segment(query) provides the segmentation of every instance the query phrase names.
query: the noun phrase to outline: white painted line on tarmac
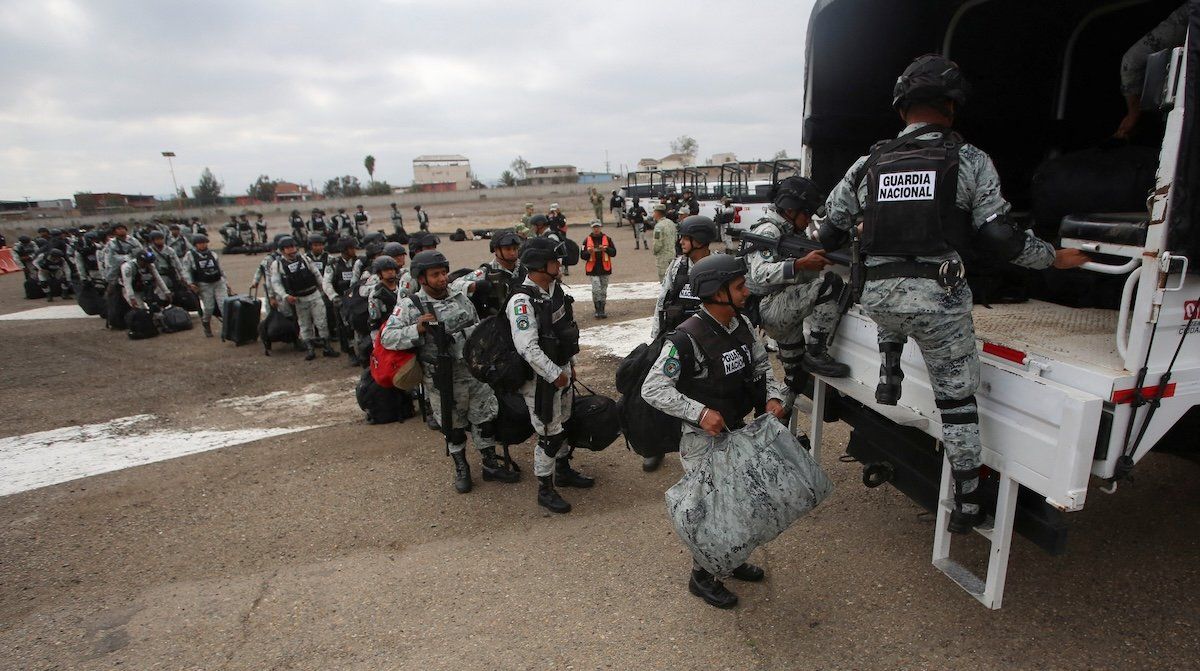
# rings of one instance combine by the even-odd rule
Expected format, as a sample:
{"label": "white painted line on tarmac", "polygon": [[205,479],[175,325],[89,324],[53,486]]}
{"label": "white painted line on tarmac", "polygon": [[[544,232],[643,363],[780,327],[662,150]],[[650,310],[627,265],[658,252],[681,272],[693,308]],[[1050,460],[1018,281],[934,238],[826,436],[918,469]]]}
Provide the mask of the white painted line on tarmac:
{"label": "white painted line on tarmac", "polygon": [[228,430],[194,430],[156,429],[153,423],[155,416],[145,414],[121,418],[102,423],[62,428],[0,439],[0,462],[5,466],[0,471],[0,496],[7,495],[90,476],[305,430],[315,427],[259,428]]}
{"label": "white painted line on tarmac", "polygon": [[623,358],[639,345],[650,341],[650,332],[654,317],[648,317],[639,319],[592,327],[580,331],[580,345],[593,348],[606,355]]}
{"label": "white painted line on tarmac", "polygon": [[[636,282],[634,283],[613,283],[608,286],[607,295],[607,301],[626,300],[657,300],[661,286],[659,282]],[[564,285],[564,290],[578,301],[591,301],[591,283],[575,285]]]}
{"label": "white painted line on tarmac", "polygon": [[72,319],[86,318],[99,319],[99,317],[89,316],[76,303],[66,303],[59,305],[54,305],[7,314],[0,315],[0,321],[39,320]]}

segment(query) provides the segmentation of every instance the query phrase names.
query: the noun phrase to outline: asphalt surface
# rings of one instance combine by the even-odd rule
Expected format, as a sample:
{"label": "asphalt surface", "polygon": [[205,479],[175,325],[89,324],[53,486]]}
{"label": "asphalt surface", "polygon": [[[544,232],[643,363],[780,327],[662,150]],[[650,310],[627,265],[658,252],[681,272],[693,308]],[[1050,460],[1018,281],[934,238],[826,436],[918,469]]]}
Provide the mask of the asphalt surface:
{"label": "asphalt surface", "polygon": [[[599,479],[592,491],[563,490],[575,509],[555,517],[536,507],[530,442],[514,450],[525,470],[519,484],[482,483],[475,452],[476,489],[458,496],[439,436],[417,422],[367,426],[351,397],[354,372],[343,359],[306,362],[290,351],[266,358],[256,346],[236,348],[192,331],[134,343],[92,319],[0,323],[0,394],[6,414],[0,437],[151,412],[173,427],[322,425],[314,429],[0,497],[0,668],[7,669],[901,669],[1195,669],[1200,648],[1200,573],[1198,529],[1200,466],[1173,455],[1154,455],[1139,466],[1136,480],[1109,497],[1092,488],[1084,511],[1072,515],[1068,554],[1051,558],[1022,538],[1014,542],[1004,608],[988,612],[930,565],[934,519],[891,488],[863,489],[858,465],[838,461],[848,437],[845,425],[828,425],[823,461],[837,489],[823,505],[753,556],[769,575],[763,584],[730,584],[742,601],[733,611],[713,610],[685,591],[689,560],[666,518],[662,494],[680,475],[677,458],[648,475],[620,440],[604,452],[577,455],[576,466]],[[230,413],[217,400],[286,390],[297,399],[316,389],[328,395],[316,408],[270,404]],[[618,230],[617,282],[654,279],[649,253],[633,251],[628,228]],[[585,352],[579,376],[610,395],[616,359]],[[43,305],[20,299],[20,277],[0,276],[0,314]],[[483,260],[487,242],[443,244],[455,266]],[[609,303],[610,323],[647,315],[647,300]],[[257,258],[228,257],[225,264],[237,288],[247,284]],[[955,544],[959,558],[982,569],[987,551],[980,538]],[[594,326],[589,310],[580,309],[581,326]]]}

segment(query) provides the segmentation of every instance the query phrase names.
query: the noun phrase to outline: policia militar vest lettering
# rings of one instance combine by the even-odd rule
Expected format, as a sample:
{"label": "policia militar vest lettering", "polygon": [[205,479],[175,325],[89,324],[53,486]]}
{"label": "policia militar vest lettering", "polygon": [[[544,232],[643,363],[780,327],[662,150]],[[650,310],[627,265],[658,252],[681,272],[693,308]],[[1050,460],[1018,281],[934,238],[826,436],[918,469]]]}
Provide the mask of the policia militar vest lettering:
{"label": "policia militar vest lettering", "polygon": [[[936,256],[956,250],[967,264],[975,259],[971,244],[970,213],[957,207],[956,202],[959,168],[959,150],[963,142],[962,137],[949,129],[937,126],[923,126],[897,138],[876,144],[859,174],[856,184],[867,181],[867,200],[863,211],[864,227],[861,248],[863,254],[881,256]],[[932,140],[921,140],[917,137],[940,132],[942,137]]]}
{"label": "policia militar vest lettering", "polygon": [[664,304],[660,327],[660,332],[666,333],[675,329],[686,320],[699,312],[702,304],[701,300],[692,293],[689,280],[690,259],[683,257],[672,280],[672,285],[664,299]]}
{"label": "policia militar vest lettering", "polygon": [[294,296],[306,296],[317,290],[317,279],[303,257],[298,254],[294,260],[290,261],[284,257],[280,257],[278,261],[280,265],[283,286],[288,294]]}
{"label": "policia militar vest lettering", "polygon": [[[765,407],[766,379],[762,378],[756,380],[752,354],[754,334],[743,319],[738,315],[738,327],[730,334],[709,315],[702,313],[686,319],[668,338],[677,349],[681,365],[681,375],[676,387],[680,393],[719,412],[730,430],[736,430],[745,426],[744,417],[753,409]],[[707,375],[703,378],[694,377],[696,354],[692,344],[692,339],[706,363]]]}
{"label": "policia militar vest lettering", "polygon": [[199,283],[214,283],[219,281],[221,277],[221,273],[218,262],[211,251],[201,252],[193,249],[191,252],[196,269],[194,276],[195,281]]}

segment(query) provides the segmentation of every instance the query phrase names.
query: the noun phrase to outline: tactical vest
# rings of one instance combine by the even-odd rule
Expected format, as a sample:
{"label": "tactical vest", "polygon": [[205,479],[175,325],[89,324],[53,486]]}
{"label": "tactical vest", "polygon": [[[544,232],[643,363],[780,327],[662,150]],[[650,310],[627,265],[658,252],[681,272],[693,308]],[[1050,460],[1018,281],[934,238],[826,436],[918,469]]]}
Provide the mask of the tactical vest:
{"label": "tactical vest", "polygon": [[328,263],[329,256],[329,252],[323,252],[318,255],[309,254],[308,257],[312,264],[316,269],[319,275],[323,275],[325,269]]}
{"label": "tactical vest", "polygon": [[278,260],[281,270],[282,283],[288,295],[297,296],[306,296],[317,290],[318,281],[303,257],[298,254],[292,262],[282,256]]}
{"label": "tactical vest", "polygon": [[[745,426],[744,417],[758,405],[764,403],[765,378],[756,381],[752,352],[754,334],[744,320],[738,317],[738,327],[730,334],[708,314],[697,314],[684,321],[668,338],[676,347],[682,368],[676,387],[680,393],[720,413],[729,429],[736,430]],[[703,378],[694,376],[697,348],[706,363],[707,373]]]}
{"label": "tactical vest", "polygon": [[366,225],[368,220],[368,215],[364,212],[356,212],[354,215],[354,221],[356,225]]}
{"label": "tactical vest", "polygon": [[99,266],[98,251],[94,245],[88,245],[85,249],[80,252],[83,259],[85,269],[89,271],[99,271]]}
{"label": "tactical vest", "polygon": [[169,258],[165,255],[174,253],[169,247],[165,247],[161,250],[151,245],[150,250],[155,254],[155,259],[154,263],[161,276],[174,278],[175,273],[175,269]]}
{"label": "tactical vest", "polygon": [[398,294],[380,281],[372,289],[373,297],[379,300],[382,304],[383,308],[376,319],[370,323],[370,329],[374,330],[382,328],[395,309],[398,298]]}
{"label": "tactical vest", "polygon": [[143,270],[140,264],[138,264],[132,277],[133,286],[132,288],[135,293],[140,293],[148,291],[155,285],[154,280],[154,275],[152,271],[148,269]]}
{"label": "tactical vest", "polygon": [[311,227],[313,231],[322,232],[326,231],[326,225],[323,217],[319,216],[314,216],[311,221]]}
{"label": "tactical vest", "polygon": [[590,235],[585,239],[585,251],[588,260],[585,266],[585,273],[589,274],[595,272],[596,260],[595,256],[591,252],[595,249],[599,248],[601,252],[600,256],[603,273],[610,274],[612,270],[611,258],[607,251],[610,241],[608,237],[602,234],[600,243],[596,242],[594,236]]}
{"label": "tactical vest", "polygon": [[237,230],[240,232],[251,232],[252,228],[249,221],[239,221],[237,225]]}
{"label": "tactical vest", "polygon": [[40,265],[46,271],[53,273],[60,271],[64,264],[62,260],[47,254],[42,257]]}
{"label": "tactical vest", "polygon": [[692,293],[689,280],[690,260],[686,257],[682,257],[672,281],[672,285],[664,299],[663,310],[660,316],[660,332],[666,333],[675,329],[687,319],[700,312],[702,301]]}
{"label": "tactical vest", "polygon": [[293,230],[300,230],[304,228],[304,219],[299,216],[294,216],[290,218],[290,225]]}
{"label": "tactical vest", "polygon": [[[470,300],[464,293],[458,292],[447,296],[453,300],[438,299],[439,306],[434,310],[438,323],[450,337],[451,341],[462,342],[464,338],[461,333],[479,321],[478,316],[474,313]],[[427,329],[423,337],[428,346],[420,349],[419,355],[423,363],[436,364],[437,350],[436,337]],[[419,296],[415,293],[410,295],[424,313],[429,311],[434,301],[427,296]],[[460,350],[456,345],[455,350]]]}
{"label": "tactical vest", "polygon": [[218,282],[221,278],[221,273],[218,262],[216,258],[211,251],[200,252],[196,250],[191,250],[195,269],[193,276],[194,281],[198,283],[213,283]]}
{"label": "tactical vest", "polygon": [[254,225],[255,229],[260,232],[265,232],[267,228],[267,223],[263,220],[255,220]]}
{"label": "tactical vest", "polygon": [[353,268],[358,258],[353,258],[348,260],[340,256],[332,262],[332,285],[335,291],[339,296],[343,296],[350,288],[355,281]]}
{"label": "tactical vest", "polygon": [[489,292],[481,313],[480,318],[497,314],[506,306],[514,287],[518,286],[523,283],[527,275],[526,269],[518,263],[512,273],[491,263],[486,263],[481,266],[485,273],[485,277],[489,285]]}
{"label": "tactical vest", "polygon": [[[937,256],[956,250],[966,258],[970,252],[971,231],[970,213],[956,207],[959,166],[959,150],[963,142],[961,136],[946,128],[924,126],[901,137],[875,145],[858,179],[867,181],[867,197],[863,212],[864,224],[861,248],[863,254],[890,256]],[[941,131],[941,137],[934,140],[919,140],[918,136]]]}
{"label": "tactical vest", "polygon": [[573,317],[573,298],[565,294],[561,285],[556,283],[553,293],[546,296],[536,288],[523,284],[513,289],[512,293],[521,293],[529,297],[534,309],[539,329],[539,346],[551,361],[560,366],[565,365],[579,350],[579,328]]}

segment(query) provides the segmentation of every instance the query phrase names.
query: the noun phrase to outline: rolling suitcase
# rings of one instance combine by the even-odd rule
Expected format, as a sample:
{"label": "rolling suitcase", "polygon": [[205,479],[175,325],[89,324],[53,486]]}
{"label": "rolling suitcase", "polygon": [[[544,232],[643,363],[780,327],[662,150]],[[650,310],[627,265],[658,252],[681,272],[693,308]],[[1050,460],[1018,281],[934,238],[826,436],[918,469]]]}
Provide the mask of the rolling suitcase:
{"label": "rolling suitcase", "polygon": [[254,294],[227,297],[221,304],[222,323],[221,336],[221,341],[232,341],[237,347],[257,340],[262,303]]}

